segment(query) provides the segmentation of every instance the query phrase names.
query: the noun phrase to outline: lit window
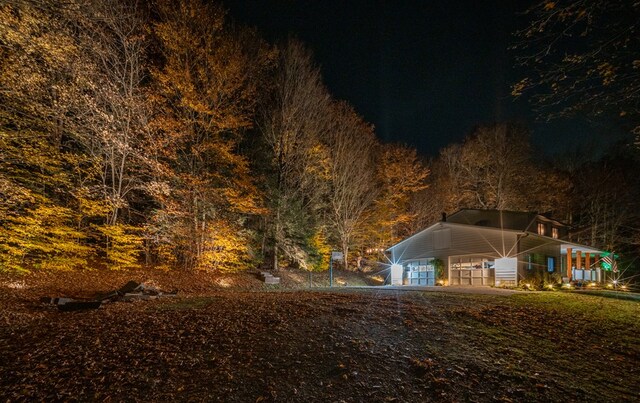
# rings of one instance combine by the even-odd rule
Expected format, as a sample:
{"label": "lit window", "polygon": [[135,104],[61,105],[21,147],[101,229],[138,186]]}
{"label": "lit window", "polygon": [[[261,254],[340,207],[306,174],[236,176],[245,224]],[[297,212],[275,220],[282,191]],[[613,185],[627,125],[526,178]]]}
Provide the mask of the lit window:
{"label": "lit window", "polygon": [[552,228],[552,238],[557,239],[558,239],[559,235],[558,228],[554,228],[556,227]]}
{"label": "lit window", "polygon": [[543,223],[538,223],[537,226],[537,231],[539,235],[545,235],[545,224]]}

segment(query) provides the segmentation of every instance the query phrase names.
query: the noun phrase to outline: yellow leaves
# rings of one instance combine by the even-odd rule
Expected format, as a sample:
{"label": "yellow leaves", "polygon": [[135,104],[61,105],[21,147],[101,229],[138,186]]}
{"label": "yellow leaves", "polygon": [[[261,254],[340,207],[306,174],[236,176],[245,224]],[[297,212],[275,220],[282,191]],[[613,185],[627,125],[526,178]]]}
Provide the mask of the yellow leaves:
{"label": "yellow leaves", "polygon": [[331,247],[328,242],[324,229],[319,228],[312,237],[310,241],[310,245],[314,251],[318,258],[315,263],[311,266],[313,270],[320,271],[325,270],[329,267],[329,263],[331,252]]}
{"label": "yellow leaves", "polygon": [[206,239],[204,246],[204,251],[198,263],[199,269],[206,269],[228,271],[234,271],[244,267],[250,257],[249,241],[246,233],[237,226],[226,220],[219,219],[208,223],[208,229],[204,235]]}
{"label": "yellow leaves", "polygon": [[0,271],[13,270],[23,271],[34,267],[46,269],[61,270],[71,270],[87,263],[87,259],[91,253],[91,248],[82,243],[87,236],[70,225],[74,218],[74,212],[70,209],[64,207],[43,203],[31,210],[24,211],[17,215],[6,217],[3,223],[3,229],[0,233]]}
{"label": "yellow leaves", "polygon": [[544,10],[549,11],[549,10],[553,10],[556,6],[556,3],[554,2],[548,1],[550,2],[546,2],[544,6]]}
{"label": "yellow leaves", "polygon": [[308,150],[308,154],[306,158],[310,163],[305,166],[305,172],[310,174],[319,180],[328,181],[331,179],[331,167],[330,150],[324,145],[320,144],[316,144]]}
{"label": "yellow leaves", "polygon": [[143,228],[121,224],[109,225],[94,226],[95,230],[103,237],[104,250],[108,264],[111,269],[116,269],[135,268],[140,267],[139,260],[143,245],[143,239],[140,234]]}

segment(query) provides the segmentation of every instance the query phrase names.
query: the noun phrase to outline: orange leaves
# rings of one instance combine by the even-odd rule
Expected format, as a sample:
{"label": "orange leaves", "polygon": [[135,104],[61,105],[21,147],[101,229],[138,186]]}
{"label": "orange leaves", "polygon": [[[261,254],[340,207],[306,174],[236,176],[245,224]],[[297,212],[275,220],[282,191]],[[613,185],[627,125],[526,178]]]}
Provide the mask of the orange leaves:
{"label": "orange leaves", "polygon": [[602,84],[605,86],[612,84],[616,78],[616,68],[612,64],[608,62],[598,64],[597,69],[598,73],[602,79]]}

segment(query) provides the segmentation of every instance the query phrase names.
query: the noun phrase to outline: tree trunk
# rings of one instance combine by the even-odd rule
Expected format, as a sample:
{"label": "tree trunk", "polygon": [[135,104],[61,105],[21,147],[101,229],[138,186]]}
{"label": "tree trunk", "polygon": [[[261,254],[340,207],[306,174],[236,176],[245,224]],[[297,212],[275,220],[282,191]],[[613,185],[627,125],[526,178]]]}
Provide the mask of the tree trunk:
{"label": "tree trunk", "polygon": [[344,239],[346,240],[343,240],[343,244],[342,248],[343,254],[343,261],[344,269],[347,270],[348,270],[348,250],[349,248],[348,243],[349,245],[348,239]]}

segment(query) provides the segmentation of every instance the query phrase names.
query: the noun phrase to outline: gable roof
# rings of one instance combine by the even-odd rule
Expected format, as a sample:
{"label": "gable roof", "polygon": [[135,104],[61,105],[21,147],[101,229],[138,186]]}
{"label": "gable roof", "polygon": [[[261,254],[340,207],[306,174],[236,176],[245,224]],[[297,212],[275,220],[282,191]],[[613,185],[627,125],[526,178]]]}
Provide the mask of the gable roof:
{"label": "gable roof", "polygon": [[546,241],[560,244],[560,246],[562,253],[566,253],[566,248],[571,248],[575,251],[579,250],[583,252],[602,254],[604,251],[589,246],[547,236],[540,235],[534,232],[530,231],[517,230],[505,228],[500,228],[467,224],[458,223],[446,221],[439,221],[399,242],[386,249],[385,252],[390,251],[402,244],[429,231],[440,228],[453,226],[471,228],[480,231],[498,231],[532,236],[546,240]]}
{"label": "gable roof", "polygon": [[[420,235],[437,228],[449,227],[453,226],[471,228],[481,231],[500,231],[504,232],[522,234],[526,232],[522,231],[516,230],[481,226],[466,224],[457,223],[453,223],[446,221],[439,221],[430,226],[425,229],[418,232],[390,247],[385,250],[388,251]],[[560,240],[549,238],[555,241],[560,241]]]}
{"label": "gable roof", "polygon": [[567,225],[545,215],[532,212],[526,212],[490,209],[461,209],[447,217],[446,221],[487,227],[515,229],[516,230],[527,231],[534,226],[538,222],[552,223],[555,227],[568,227]]}

